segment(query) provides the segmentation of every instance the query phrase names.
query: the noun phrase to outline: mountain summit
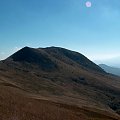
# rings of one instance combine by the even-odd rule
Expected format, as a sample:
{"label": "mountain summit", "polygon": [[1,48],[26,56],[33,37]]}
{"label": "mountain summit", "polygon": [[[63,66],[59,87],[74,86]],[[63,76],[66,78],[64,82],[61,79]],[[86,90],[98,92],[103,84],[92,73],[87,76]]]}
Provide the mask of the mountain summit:
{"label": "mountain summit", "polygon": [[54,69],[56,68],[56,64],[52,61],[48,54],[47,54],[42,50],[32,48],[26,47],[23,48],[12,55],[8,58],[7,57],[7,61],[11,60],[15,62],[24,63],[28,63],[32,65],[33,65],[33,64],[38,66],[42,69],[47,70]]}
{"label": "mountain summit", "polygon": [[11,60],[16,62],[20,62],[24,63],[23,62],[32,64],[36,64],[40,66],[40,68],[45,69],[54,69],[58,67],[56,66],[61,66],[60,63],[63,64],[79,67],[84,69],[88,69],[92,71],[105,73],[105,72],[102,68],[98,66],[94,63],[88,59],[88,58],[81,54],[80,53],[65,49],[66,48],[55,47],[39,48],[37,49],[33,48],[25,47],[23,48],[12,55],[8,58],[7,59],[7,60]]}

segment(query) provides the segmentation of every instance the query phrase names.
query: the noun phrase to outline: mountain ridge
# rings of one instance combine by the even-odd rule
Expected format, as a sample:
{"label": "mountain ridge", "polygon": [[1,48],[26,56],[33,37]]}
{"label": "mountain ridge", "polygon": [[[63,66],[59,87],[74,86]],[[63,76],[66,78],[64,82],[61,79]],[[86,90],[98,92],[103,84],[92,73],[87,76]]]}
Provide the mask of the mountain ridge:
{"label": "mountain ridge", "polygon": [[[42,65],[39,67],[43,67],[41,66],[47,64],[47,65],[51,65],[51,67],[57,67],[55,63],[53,61],[55,60],[51,61],[51,58],[62,60],[61,61],[71,65],[75,63],[76,64],[81,66],[79,67],[83,67],[88,69],[88,68],[94,71],[98,71],[104,73],[106,72],[97,65],[88,59],[88,58],[81,54],[77,52],[69,50],[64,48],[58,47],[54,47],[40,48],[36,48],[38,49],[27,47],[25,47],[23,48],[12,55],[5,60],[13,59],[13,61],[25,62],[23,61],[25,61],[29,63],[36,63]],[[62,57],[64,58],[66,59],[62,59]],[[49,56],[51,57],[50,59]],[[46,65],[45,67],[47,67]]]}

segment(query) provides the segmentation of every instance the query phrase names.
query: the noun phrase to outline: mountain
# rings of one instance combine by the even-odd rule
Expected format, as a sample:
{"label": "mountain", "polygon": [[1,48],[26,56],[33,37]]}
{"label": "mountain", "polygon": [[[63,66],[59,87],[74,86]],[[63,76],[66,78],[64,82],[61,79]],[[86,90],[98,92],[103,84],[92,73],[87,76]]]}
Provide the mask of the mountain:
{"label": "mountain", "polygon": [[119,57],[114,57],[109,59],[103,60],[95,60],[94,62],[98,64],[104,63],[106,65],[110,66],[114,66],[116,68],[120,68],[120,61],[119,63],[120,59],[120,55]]}
{"label": "mountain", "polygon": [[35,49],[27,47],[24,47],[24,48],[14,54],[5,60],[7,60],[7,61],[11,60],[15,62],[19,62],[26,63],[35,64],[39,66],[40,68],[45,69],[55,69],[57,66],[58,65],[54,62],[57,60],[61,61],[69,65],[75,66],[82,67],[85,69],[89,69],[93,71],[102,72],[104,73],[105,71],[91,61],[81,54],[73,51],[68,50],[63,48],[55,47],[49,47],[44,49],[44,48]]}
{"label": "mountain", "polygon": [[112,74],[120,76],[120,68],[112,67],[109,66],[104,64],[99,64],[99,66],[107,72]]}
{"label": "mountain", "polygon": [[120,120],[120,77],[111,75],[107,73],[100,67],[88,59],[88,58],[81,54],[64,48],[56,47],[38,48],[34,48],[24,47],[6,59],[0,62],[0,92],[1,90],[0,99],[0,116],[1,120],[8,120],[12,119],[25,120],[31,119],[38,120],[76,120],[74,119],[83,120]]}

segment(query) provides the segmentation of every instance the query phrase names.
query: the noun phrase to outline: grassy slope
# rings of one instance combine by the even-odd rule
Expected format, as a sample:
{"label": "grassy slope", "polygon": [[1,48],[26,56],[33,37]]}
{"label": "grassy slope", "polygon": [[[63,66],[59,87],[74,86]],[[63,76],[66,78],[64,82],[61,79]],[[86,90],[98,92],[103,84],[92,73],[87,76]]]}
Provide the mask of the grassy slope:
{"label": "grassy slope", "polygon": [[[5,61],[0,63],[0,92],[1,90],[0,98],[1,108],[0,106],[1,112],[1,118],[7,120],[8,118],[13,119],[17,119],[26,120],[29,118],[30,120],[34,118],[36,120],[38,119],[43,120],[65,120],[67,119],[72,120],[76,119],[80,120],[84,119],[85,120],[115,120],[119,119],[117,114],[115,112],[119,113],[120,108],[119,104],[120,100],[120,77],[115,77],[108,75],[103,72],[98,73],[97,71],[93,71],[85,68],[81,66],[78,62],[76,64],[75,60],[78,58],[72,60],[72,59],[68,57],[68,52],[66,57],[64,54],[58,53],[54,55],[52,51],[50,55],[47,50],[47,54],[43,49],[35,52],[35,63],[37,58],[38,65],[35,64],[33,59],[30,58],[32,63],[18,61],[16,62],[11,60]],[[89,63],[89,67],[95,69],[95,70],[99,69],[97,66],[90,62]],[[50,64],[49,69],[43,69],[46,68],[46,61],[51,60]],[[41,56],[45,55],[43,60],[38,54],[40,52]],[[29,105],[29,102],[32,103],[32,106]],[[16,118],[11,118],[15,115]],[[24,59],[24,55],[23,57],[19,59]],[[32,55],[34,52],[32,50]],[[24,53],[19,53],[22,54]]]}
{"label": "grassy slope", "polygon": [[1,90],[0,99],[0,116],[1,120],[76,120],[74,119],[81,120],[118,120],[119,118],[115,115],[108,112],[102,111],[95,109],[87,108],[79,108],[79,107],[67,104],[58,103],[48,100],[43,100],[44,98],[39,99],[31,97],[30,96],[29,94],[12,86],[12,88],[10,84],[6,86],[6,84],[0,84],[0,92]]}

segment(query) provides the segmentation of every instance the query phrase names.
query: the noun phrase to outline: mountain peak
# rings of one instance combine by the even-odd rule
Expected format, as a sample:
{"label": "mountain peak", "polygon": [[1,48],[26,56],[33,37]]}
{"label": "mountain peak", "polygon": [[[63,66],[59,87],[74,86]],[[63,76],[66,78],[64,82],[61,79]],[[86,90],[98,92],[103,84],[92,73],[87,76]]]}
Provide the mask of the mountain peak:
{"label": "mountain peak", "polygon": [[44,52],[37,49],[28,47],[25,47],[23,48],[12,55],[8,58],[7,59],[7,60],[11,60],[15,62],[24,63],[28,63],[32,65],[36,65],[40,67],[41,69],[46,70],[51,70],[56,68],[56,64],[50,59],[48,55],[44,53]]}
{"label": "mountain peak", "polygon": [[[38,49],[27,47],[27,46],[23,48],[12,55],[8,58],[7,59],[7,60],[11,60],[15,62],[21,62],[19,63],[27,62],[25,63],[35,64],[39,66],[41,67],[39,68],[46,69],[54,69],[58,66],[63,66],[65,63],[68,67],[69,65],[75,67],[76,67],[76,66],[80,68],[97,72],[105,73],[105,71],[94,63],[88,59],[88,58],[81,54],[77,52],[66,49],[65,48],[57,47],[51,46],[53,47],[39,48]],[[55,62],[56,61],[58,62]]]}

